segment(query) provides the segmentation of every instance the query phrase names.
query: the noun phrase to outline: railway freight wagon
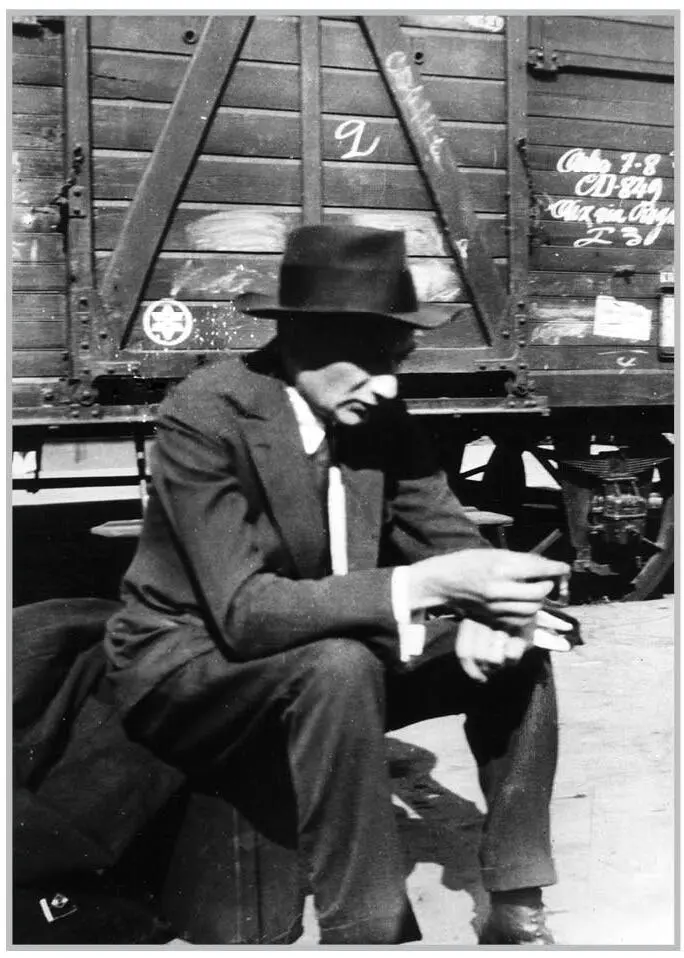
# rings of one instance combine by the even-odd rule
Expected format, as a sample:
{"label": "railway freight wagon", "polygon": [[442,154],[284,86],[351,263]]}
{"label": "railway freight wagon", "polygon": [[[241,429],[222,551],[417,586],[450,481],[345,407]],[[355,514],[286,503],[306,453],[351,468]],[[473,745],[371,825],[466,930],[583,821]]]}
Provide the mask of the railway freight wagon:
{"label": "railway freight wagon", "polygon": [[[573,560],[578,578],[618,582],[621,595],[639,598],[658,588],[672,564],[674,281],[673,119],[674,16],[609,15],[197,16],[20,16],[13,19],[13,367],[16,486],[23,503],[61,485],[86,487],[110,520],[125,497],[133,522],[141,509],[129,491],[110,498],[96,484],[145,483],[147,445],[152,438],[156,405],[171,382],[225,354],[253,350],[274,335],[270,322],[245,317],[233,300],[247,290],[273,291],[287,232],[300,223],[355,223],[405,230],[413,275],[421,300],[452,312],[448,326],[425,333],[402,378],[403,394],[436,435],[452,482],[466,501],[513,515],[524,529],[526,459],[530,454],[550,472],[560,490],[547,506],[545,540],[534,545]],[[479,471],[461,467],[465,444],[488,435],[495,450]],[[43,550],[35,510],[25,507],[18,544],[33,540],[32,559]]]}

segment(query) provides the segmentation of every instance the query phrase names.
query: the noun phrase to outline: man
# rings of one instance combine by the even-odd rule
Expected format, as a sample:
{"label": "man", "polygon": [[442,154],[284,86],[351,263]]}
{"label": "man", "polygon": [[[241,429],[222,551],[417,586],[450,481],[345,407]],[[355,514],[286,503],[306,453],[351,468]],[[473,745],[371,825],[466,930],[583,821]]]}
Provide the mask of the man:
{"label": "man", "polygon": [[[162,403],[152,470],[153,486],[137,554],[123,584],[124,609],[110,621],[107,640],[112,679],[129,731],[170,763],[220,780],[239,758],[252,770],[285,764],[293,794],[294,830],[316,906],[322,943],[377,944],[419,940],[420,934],[408,901],[384,751],[384,731],[434,716],[463,712],[488,809],[481,852],[483,881],[493,905],[480,940],[490,943],[550,943],[539,888],[556,880],[550,855],[548,810],[556,759],[556,710],[549,659],[525,639],[544,598],[567,566],[541,557],[489,549],[457,501],[397,394],[397,369],[415,345],[415,329],[436,323],[419,309],[404,253],[403,233],[364,228],[311,226],[293,232],[283,259],[278,303],[253,295],[244,311],[278,320],[277,337],[262,350],[194,373]],[[425,610],[447,606],[465,622],[436,618],[422,626]],[[285,799],[266,789],[259,792],[265,810]],[[401,643],[419,653],[405,663]]]}

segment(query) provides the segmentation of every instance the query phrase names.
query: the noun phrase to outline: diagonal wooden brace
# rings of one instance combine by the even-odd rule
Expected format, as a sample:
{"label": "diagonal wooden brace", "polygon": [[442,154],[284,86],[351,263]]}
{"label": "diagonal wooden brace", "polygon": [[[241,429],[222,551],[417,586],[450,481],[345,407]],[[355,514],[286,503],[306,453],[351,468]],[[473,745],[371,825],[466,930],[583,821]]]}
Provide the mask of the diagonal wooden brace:
{"label": "diagonal wooden brace", "polygon": [[106,309],[110,312],[109,325],[112,340],[121,348],[127,337],[149,273],[162,243],[172,213],[178,201],[202,142],[255,17],[209,16],[195,52],[170,110],[169,115],[127,213],[116,247],[109,260],[102,282],[101,295]]}
{"label": "diagonal wooden brace", "polygon": [[413,54],[396,17],[368,16],[359,18],[364,33],[417,158],[429,192],[445,229],[445,237],[471,295],[488,346],[498,345],[500,339],[498,331],[509,311],[509,297],[482,234],[465,176],[459,169],[445,132],[440,123],[425,92],[421,79],[413,64]]}

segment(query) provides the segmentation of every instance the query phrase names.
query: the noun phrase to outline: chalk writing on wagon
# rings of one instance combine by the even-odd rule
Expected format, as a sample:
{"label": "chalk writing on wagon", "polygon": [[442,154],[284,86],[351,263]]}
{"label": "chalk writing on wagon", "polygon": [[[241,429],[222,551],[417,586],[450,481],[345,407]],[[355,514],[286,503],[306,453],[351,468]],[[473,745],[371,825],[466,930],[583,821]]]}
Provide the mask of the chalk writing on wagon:
{"label": "chalk writing on wagon", "polygon": [[547,203],[547,212],[554,219],[586,226],[585,235],[574,240],[573,246],[579,248],[592,245],[609,245],[620,243],[627,247],[653,245],[665,226],[674,225],[674,207],[660,201],[665,189],[664,177],[660,175],[671,158],[657,153],[628,152],[619,155],[619,160],[607,158],[599,148],[589,152],[573,147],[562,154],[556,164],[556,171],[573,177],[570,188],[574,196],[551,200]]}

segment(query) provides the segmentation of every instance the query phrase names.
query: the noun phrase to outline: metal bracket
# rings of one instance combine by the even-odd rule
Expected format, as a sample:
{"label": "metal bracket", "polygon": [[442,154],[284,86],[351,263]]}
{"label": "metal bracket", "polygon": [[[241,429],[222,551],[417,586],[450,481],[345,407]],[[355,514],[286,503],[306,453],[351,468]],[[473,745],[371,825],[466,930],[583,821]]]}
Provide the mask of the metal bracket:
{"label": "metal bracket", "polygon": [[74,405],[89,406],[97,402],[98,392],[91,379],[83,380],[61,380],[45,388],[42,393],[43,405],[58,406]]}
{"label": "metal bracket", "polygon": [[559,71],[560,65],[560,59],[558,53],[544,46],[539,47],[530,47],[528,51],[528,57],[527,61],[529,69],[535,73],[555,74]]}

